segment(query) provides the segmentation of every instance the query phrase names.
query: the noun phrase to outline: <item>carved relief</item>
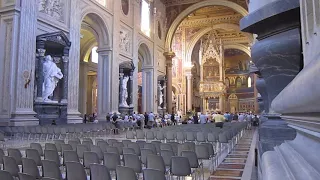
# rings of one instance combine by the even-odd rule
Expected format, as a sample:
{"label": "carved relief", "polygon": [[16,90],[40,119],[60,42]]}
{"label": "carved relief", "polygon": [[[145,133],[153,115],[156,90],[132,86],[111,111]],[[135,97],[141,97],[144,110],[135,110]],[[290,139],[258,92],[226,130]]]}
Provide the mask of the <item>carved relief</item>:
{"label": "carved relief", "polygon": [[66,1],[62,0],[39,0],[39,11],[48,15],[61,22],[64,22],[64,4],[65,6],[64,2]]}
{"label": "carved relief", "polygon": [[120,42],[119,46],[121,51],[129,53],[131,52],[130,49],[131,48],[130,45],[131,41],[129,32],[125,30],[120,30]]}

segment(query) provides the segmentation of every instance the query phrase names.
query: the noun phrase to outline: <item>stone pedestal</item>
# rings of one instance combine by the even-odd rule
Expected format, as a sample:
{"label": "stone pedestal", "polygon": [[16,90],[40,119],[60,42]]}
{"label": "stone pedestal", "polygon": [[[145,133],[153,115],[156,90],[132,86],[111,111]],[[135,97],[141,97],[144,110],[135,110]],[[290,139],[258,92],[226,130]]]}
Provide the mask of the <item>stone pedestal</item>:
{"label": "stone pedestal", "polygon": [[119,112],[123,115],[129,114],[127,115],[132,114],[133,114],[133,109],[135,108],[131,107],[119,107]]}
{"label": "stone pedestal", "polygon": [[35,111],[37,114],[36,116],[39,120],[39,124],[42,125],[47,125],[51,124],[53,120],[55,120],[57,124],[66,124],[67,122],[67,104],[65,103],[53,103],[39,102],[35,102],[34,107]]}

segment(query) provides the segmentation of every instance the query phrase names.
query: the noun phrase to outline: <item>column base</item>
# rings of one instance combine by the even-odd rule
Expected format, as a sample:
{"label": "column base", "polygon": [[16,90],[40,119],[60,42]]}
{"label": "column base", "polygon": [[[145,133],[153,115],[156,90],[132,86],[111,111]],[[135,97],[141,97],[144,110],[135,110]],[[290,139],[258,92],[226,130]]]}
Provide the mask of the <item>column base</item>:
{"label": "column base", "polygon": [[133,113],[133,107],[119,107],[119,112],[124,115],[127,114],[128,114],[128,115]]}
{"label": "column base", "polygon": [[81,113],[75,110],[76,111],[68,111],[67,118],[67,123],[70,124],[76,124],[83,123],[83,118],[81,117]]}
{"label": "column base", "polygon": [[17,112],[14,114],[12,114],[12,118],[8,121],[7,125],[12,126],[32,126],[39,125],[39,119],[37,118],[36,117],[37,114],[33,111],[28,111],[30,112]]}

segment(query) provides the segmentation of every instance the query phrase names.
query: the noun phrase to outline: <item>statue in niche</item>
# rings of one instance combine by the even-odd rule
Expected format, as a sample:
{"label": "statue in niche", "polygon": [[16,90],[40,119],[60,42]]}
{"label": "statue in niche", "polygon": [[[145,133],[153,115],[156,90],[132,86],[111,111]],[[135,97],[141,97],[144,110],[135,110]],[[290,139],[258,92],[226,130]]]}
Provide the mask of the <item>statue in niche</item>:
{"label": "statue in niche", "polygon": [[50,97],[48,96],[52,96],[55,89],[59,80],[63,78],[63,75],[60,68],[57,67],[56,63],[54,63],[52,57],[49,55],[48,54],[45,58],[45,62],[43,64],[43,75],[44,79],[42,93],[43,101],[48,102],[54,102],[48,98]]}
{"label": "statue in niche", "polygon": [[159,89],[160,89],[159,94],[160,92],[159,97],[159,106],[160,108],[163,102],[164,94],[163,95],[164,86],[163,88],[160,84]]}
{"label": "statue in niche", "polygon": [[123,83],[122,81],[121,89],[122,93],[121,102],[120,106],[123,107],[129,107],[127,103],[128,94],[127,89],[127,83],[129,79],[129,77],[127,76],[123,78]]}

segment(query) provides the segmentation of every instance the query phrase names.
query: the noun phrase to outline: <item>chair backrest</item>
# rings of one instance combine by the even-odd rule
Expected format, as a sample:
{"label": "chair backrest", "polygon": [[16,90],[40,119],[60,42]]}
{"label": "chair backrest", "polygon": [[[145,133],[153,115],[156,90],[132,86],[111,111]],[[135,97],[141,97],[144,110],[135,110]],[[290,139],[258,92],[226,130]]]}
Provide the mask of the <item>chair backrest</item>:
{"label": "chair backrest", "polygon": [[13,176],[9,173],[11,172],[0,170],[0,174],[1,180],[14,180]]}
{"label": "chair backrest", "polygon": [[83,139],[82,143],[84,141],[89,141],[92,145],[93,143],[93,142],[91,138],[83,138]]}
{"label": "chair backrest", "polygon": [[22,158],[22,172],[27,174],[31,175],[36,178],[40,178],[40,174],[37,166],[35,161],[32,159],[26,158]]}
{"label": "chair backrest", "polygon": [[36,177],[33,176],[29,174],[25,173],[19,173],[19,180],[36,180]]}
{"label": "chair backrest", "polygon": [[108,144],[112,146],[113,144],[114,143],[119,141],[115,139],[109,139],[107,140]]}
{"label": "chair backrest", "polygon": [[105,141],[98,141],[97,144],[98,147],[101,147],[99,148],[103,151],[101,152],[106,152],[107,151],[107,147],[109,147],[108,143]]}
{"label": "chair backrest", "polygon": [[150,154],[156,154],[150,149],[143,149],[145,148],[141,149],[141,162],[144,164],[148,163],[147,162],[147,156]]}
{"label": "chair backrest", "polygon": [[128,148],[124,147],[123,150],[123,154],[135,154],[135,152],[133,148]]}
{"label": "chair backrest", "polygon": [[8,156],[13,157],[18,165],[22,165],[22,159],[21,161],[22,155],[19,149],[15,149],[9,148],[8,150],[7,148]]}
{"label": "chair backrest", "polygon": [[212,133],[208,133],[207,139],[209,143],[210,141],[211,143],[216,142],[218,138],[216,134]]}
{"label": "chair backrest", "polygon": [[140,146],[138,144],[134,143],[130,143],[129,145],[128,143],[128,147],[134,149],[136,155],[140,156],[141,155]]}
{"label": "chair backrest", "polygon": [[210,158],[209,149],[207,145],[197,145],[195,148],[196,156],[197,154],[198,159],[208,159]]}
{"label": "chair backrest", "polygon": [[139,145],[140,149],[143,148],[144,148],[144,146],[146,143],[146,141],[142,140],[138,140],[135,142]]}
{"label": "chair backrest", "polygon": [[156,135],[156,139],[159,140],[164,140],[165,138],[165,136],[163,132],[162,131],[158,131]]}
{"label": "chair backrest", "polygon": [[161,145],[160,143],[160,147],[161,151],[164,150],[172,151],[173,153],[173,149],[171,145],[171,144],[166,143],[162,143]]}
{"label": "chair backrest", "polygon": [[112,180],[110,173],[107,167],[99,164],[91,164],[90,167],[90,180]]}
{"label": "chair backrest", "polygon": [[123,148],[124,146],[122,142],[115,142],[115,144],[114,142],[112,146],[117,148],[120,155],[124,154],[123,153]]}
{"label": "chair backrest", "polygon": [[155,144],[150,143],[146,143],[144,146],[144,149],[148,149],[152,150],[152,151],[155,155],[157,152],[157,150]]}
{"label": "chair backrest", "polygon": [[161,171],[163,173],[165,173],[166,170],[164,160],[163,160],[162,156],[150,154],[147,156],[147,160],[146,167],[148,168],[155,169]]}
{"label": "chair backrest", "polygon": [[34,160],[37,166],[41,166],[42,165],[41,158],[38,151],[35,149],[27,149],[25,150],[26,156],[27,158],[32,159]]}
{"label": "chair backrest", "polygon": [[192,151],[182,151],[181,156],[184,157],[188,158],[189,162],[191,168],[198,168],[199,166],[198,159],[196,153]]}
{"label": "chair backrest", "polygon": [[57,151],[53,150],[44,150],[44,159],[46,160],[50,160],[56,162],[59,166],[60,164],[60,158]]}
{"label": "chair backrest", "polygon": [[174,155],[173,151],[167,150],[161,150],[161,153],[160,153],[164,161],[164,162],[167,167],[171,166],[171,159]]}
{"label": "chair backrest", "polygon": [[161,143],[162,145],[161,141],[152,141],[151,144],[154,144],[156,148],[156,151],[159,155],[161,150],[160,147]]}
{"label": "chair backrest", "polygon": [[139,139],[145,139],[145,132],[140,130],[139,130],[137,131],[136,132],[136,138]]}
{"label": "chair backrest", "polygon": [[151,140],[153,140],[155,137],[153,132],[152,131],[148,131],[147,133],[146,131],[146,139]]}
{"label": "chair backrest", "polygon": [[178,132],[177,131],[176,136],[177,141],[184,141],[185,140],[185,136],[183,132]]}
{"label": "chair backrest", "polygon": [[120,155],[119,151],[117,147],[113,147],[109,146],[108,148],[107,146],[107,152],[111,153],[115,153]]}
{"label": "chair backrest", "polygon": [[68,150],[64,151],[63,159],[65,165],[66,162],[80,162],[79,159],[77,152],[72,150]]}
{"label": "chair backrest", "polygon": [[135,172],[132,168],[120,166],[117,166],[116,171],[116,179],[119,180],[137,180],[137,177]]}
{"label": "chair backrest", "polygon": [[196,137],[197,141],[200,142],[205,142],[206,141],[205,134],[202,132],[197,132]]}
{"label": "chair backrest", "polygon": [[151,169],[147,168],[149,169],[144,169],[143,172],[143,180],[166,180],[165,174],[161,171],[155,169]]}
{"label": "chair backrest", "polygon": [[90,151],[88,147],[87,146],[87,145],[78,144],[76,150],[77,153],[79,158],[82,159],[83,159],[84,155],[84,152],[89,151]]}
{"label": "chair backrest", "polygon": [[13,157],[5,156],[3,157],[4,165],[3,169],[11,174],[12,176],[17,177],[18,177],[19,169],[18,164],[17,164],[15,159]]}
{"label": "chair backrest", "polygon": [[56,145],[52,143],[45,143],[45,150],[53,150],[58,152]]}
{"label": "chair backrest", "polygon": [[62,177],[60,169],[58,164],[54,161],[46,160],[42,160],[43,168],[42,173],[44,178],[45,177],[53,178],[55,179],[62,180]]}
{"label": "chair backrest", "polygon": [[103,160],[103,153],[100,147],[98,146],[92,145],[91,148],[91,152],[95,152],[98,156],[99,160]]}
{"label": "chair backrest", "polygon": [[38,143],[30,143],[30,148],[32,149],[36,149],[41,157],[42,156],[45,154],[43,154],[43,150],[42,146]]}
{"label": "chair backrest", "polygon": [[69,144],[72,146],[73,150],[76,150],[77,149],[77,145],[81,144],[80,141],[79,139],[79,141],[73,140],[69,140],[68,143]]}
{"label": "chair backrest", "polygon": [[166,139],[170,141],[173,140],[175,140],[175,137],[176,135],[174,131],[167,131],[166,134]]}
{"label": "chair backrest", "polygon": [[186,140],[189,141],[195,141],[195,139],[194,132],[186,132]]}
{"label": "chair backrest", "polygon": [[140,162],[139,156],[132,154],[127,154],[123,155],[124,157],[124,164],[126,167],[130,167],[131,168],[137,173],[141,173],[142,171],[141,160]]}
{"label": "chair backrest", "polygon": [[69,150],[69,151],[74,149],[72,147],[70,144],[61,144],[61,152],[63,156],[64,151]]}
{"label": "chair backrest", "polygon": [[203,145],[207,146],[209,153],[209,154],[211,157],[215,155],[214,149],[212,144],[210,143],[201,143],[201,145]]}
{"label": "chair backrest", "polygon": [[170,144],[175,155],[179,154],[178,153],[178,146],[181,145],[177,142],[168,142],[168,144]]}
{"label": "chair backrest", "polygon": [[86,145],[89,149],[93,144],[92,140],[90,141],[84,140],[83,142],[82,140],[82,145]]}
{"label": "chair backrest", "polygon": [[117,169],[115,168],[119,165],[121,165],[120,159],[120,155],[116,153],[112,153],[106,152],[108,153],[104,153],[104,164],[108,169],[113,171]]}
{"label": "chair backrest", "polygon": [[90,168],[90,165],[93,164],[99,164],[99,160],[98,155],[94,152],[84,152],[84,167],[86,168]]}
{"label": "chair backrest", "polygon": [[188,158],[184,157],[181,157],[175,156],[171,158],[171,166],[170,171],[172,175],[179,176],[187,176],[191,174],[191,169],[190,164]]}
{"label": "chair backrest", "polygon": [[87,178],[83,165],[77,162],[66,162],[66,179],[69,180],[87,180]]}
{"label": "chair backrest", "polygon": [[133,131],[127,131],[126,134],[126,138],[129,139],[135,139],[135,135],[134,135]]}
{"label": "chair backrest", "polygon": [[54,144],[56,145],[56,148],[58,152],[62,152],[61,144],[65,144],[64,140],[54,140]]}
{"label": "chair backrest", "polygon": [[124,147],[128,147],[128,143],[129,144],[133,142],[130,140],[122,140],[122,142],[124,146]]}

